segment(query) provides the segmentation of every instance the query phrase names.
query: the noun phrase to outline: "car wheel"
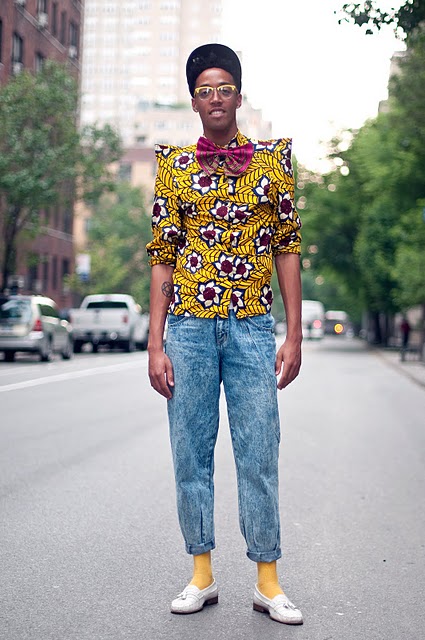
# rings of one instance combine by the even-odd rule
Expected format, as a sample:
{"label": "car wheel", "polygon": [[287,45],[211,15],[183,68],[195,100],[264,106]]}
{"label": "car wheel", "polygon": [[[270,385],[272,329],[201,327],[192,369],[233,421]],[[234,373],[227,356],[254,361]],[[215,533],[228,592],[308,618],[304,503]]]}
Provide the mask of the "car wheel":
{"label": "car wheel", "polygon": [[98,353],[98,349],[99,347],[98,343],[93,343],[92,346],[92,353]]}
{"label": "car wheel", "polygon": [[83,343],[79,340],[75,340],[73,343],[73,352],[76,353],[81,353]]}
{"label": "car wheel", "polygon": [[4,354],[4,360],[7,362],[13,362],[15,359],[15,352],[13,351],[6,351]]}
{"label": "car wheel", "polygon": [[52,345],[51,340],[50,338],[45,340],[45,342],[41,351],[40,352],[40,361],[43,362],[48,362],[51,360],[52,356]]}
{"label": "car wheel", "polygon": [[124,348],[125,352],[129,353],[135,351],[135,342],[132,336],[127,342],[124,343]]}
{"label": "car wheel", "polygon": [[70,336],[67,338],[67,342],[65,347],[61,354],[64,360],[68,360],[72,358],[74,352],[73,347],[72,339]]}

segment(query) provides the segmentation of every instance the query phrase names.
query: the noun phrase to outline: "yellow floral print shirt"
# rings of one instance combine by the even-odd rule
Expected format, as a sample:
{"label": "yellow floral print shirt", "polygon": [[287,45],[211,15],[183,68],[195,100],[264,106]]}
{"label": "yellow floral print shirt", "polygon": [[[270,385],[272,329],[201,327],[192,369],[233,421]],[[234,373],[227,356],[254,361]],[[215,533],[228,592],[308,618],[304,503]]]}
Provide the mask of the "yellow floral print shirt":
{"label": "yellow floral print shirt", "polygon": [[[273,296],[270,284],[273,266],[273,255],[284,253],[300,253],[300,220],[294,205],[294,181],[291,160],[291,139],[286,138],[261,142],[252,140],[254,151],[250,164],[243,174],[237,177],[226,177],[221,166],[211,176],[202,170],[196,158],[196,144],[184,148],[156,145],[158,165],[152,219],[153,239],[147,246],[151,266],[159,263],[173,265],[174,296],[169,310],[176,315],[194,315],[200,317],[227,317],[230,308],[240,317],[259,315],[270,312]],[[249,140],[238,131],[228,147],[245,145]]]}

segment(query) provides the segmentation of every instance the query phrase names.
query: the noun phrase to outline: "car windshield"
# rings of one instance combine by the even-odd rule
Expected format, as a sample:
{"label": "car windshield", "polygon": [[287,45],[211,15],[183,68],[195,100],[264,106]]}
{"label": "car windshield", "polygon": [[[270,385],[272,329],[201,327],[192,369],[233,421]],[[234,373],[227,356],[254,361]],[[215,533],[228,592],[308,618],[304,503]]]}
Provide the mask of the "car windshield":
{"label": "car windshield", "polygon": [[15,324],[28,322],[31,317],[31,304],[29,300],[8,299],[10,300],[0,302],[0,323],[6,324]]}

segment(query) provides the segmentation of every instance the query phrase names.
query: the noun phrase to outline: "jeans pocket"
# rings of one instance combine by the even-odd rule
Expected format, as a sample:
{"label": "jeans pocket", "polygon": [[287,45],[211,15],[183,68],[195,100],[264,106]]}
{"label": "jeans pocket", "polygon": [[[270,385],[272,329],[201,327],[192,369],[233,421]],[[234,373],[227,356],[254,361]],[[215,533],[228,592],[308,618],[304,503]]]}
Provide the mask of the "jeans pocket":
{"label": "jeans pocket", "polygon": [[181,324],[191,318],[191,316],[181,315],[177,315],[170,313],[169,313],[167,317],[167,323],[169,328],[174,327],[180,324]]}
{"label": "jeans pocket", "polygon": [[244,318],[247,322],[249,324],[255,327],[256,329],[271,333],[275,332],[274,331],[275,321],[271,313],[265,313],[267,314],[252,316],[248,316]]}

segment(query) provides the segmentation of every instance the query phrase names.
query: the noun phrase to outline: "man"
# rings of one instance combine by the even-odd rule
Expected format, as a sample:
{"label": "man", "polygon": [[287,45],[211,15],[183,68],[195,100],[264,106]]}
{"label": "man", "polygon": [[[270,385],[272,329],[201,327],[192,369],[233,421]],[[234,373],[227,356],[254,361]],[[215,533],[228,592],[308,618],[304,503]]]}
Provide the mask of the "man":
{"label": "man", "polygon": [[[194,556],[193,580],[171,604],[172,613],[192,613],[218,601],[218,589],[212,574],[211,550],[215,548],[213,513],[214,489],[214,449],[218,432],[220,385],[224,386],[238,481],[240,527],[246,541],[248,557],[257,563],[258,579],[254,594],[254,610],[268,613],[276,621],[291,624],[302,624],[302,615],[283,593],[277,577],[276,562],[281,555],[278,492],[278,456],[280,433],[276,388],[283,389],[299,374],[301,356],[300,222],[293,203],[294,183],[291,165],[291,141],[287,139],[253,143],[238,130],[235,111],[241,106],[241,65],[236,53],[222,44],[206,44],[194,50],[187,61],[186,72],[193,108],[200,116],[204,132],[197,144],[184,148],[157,146],[158,169],[153,210],[153,240],[147,246],[152,268],[149,353],[149,375],[152,386],[168,400],[170,438],[174,465],[179,520],[188,553]],[[276,354],[273,330],[271,280],[273,256],[286,311],[287,338]],[[163,331],[168,312],[166,353],[163,348]]]}

